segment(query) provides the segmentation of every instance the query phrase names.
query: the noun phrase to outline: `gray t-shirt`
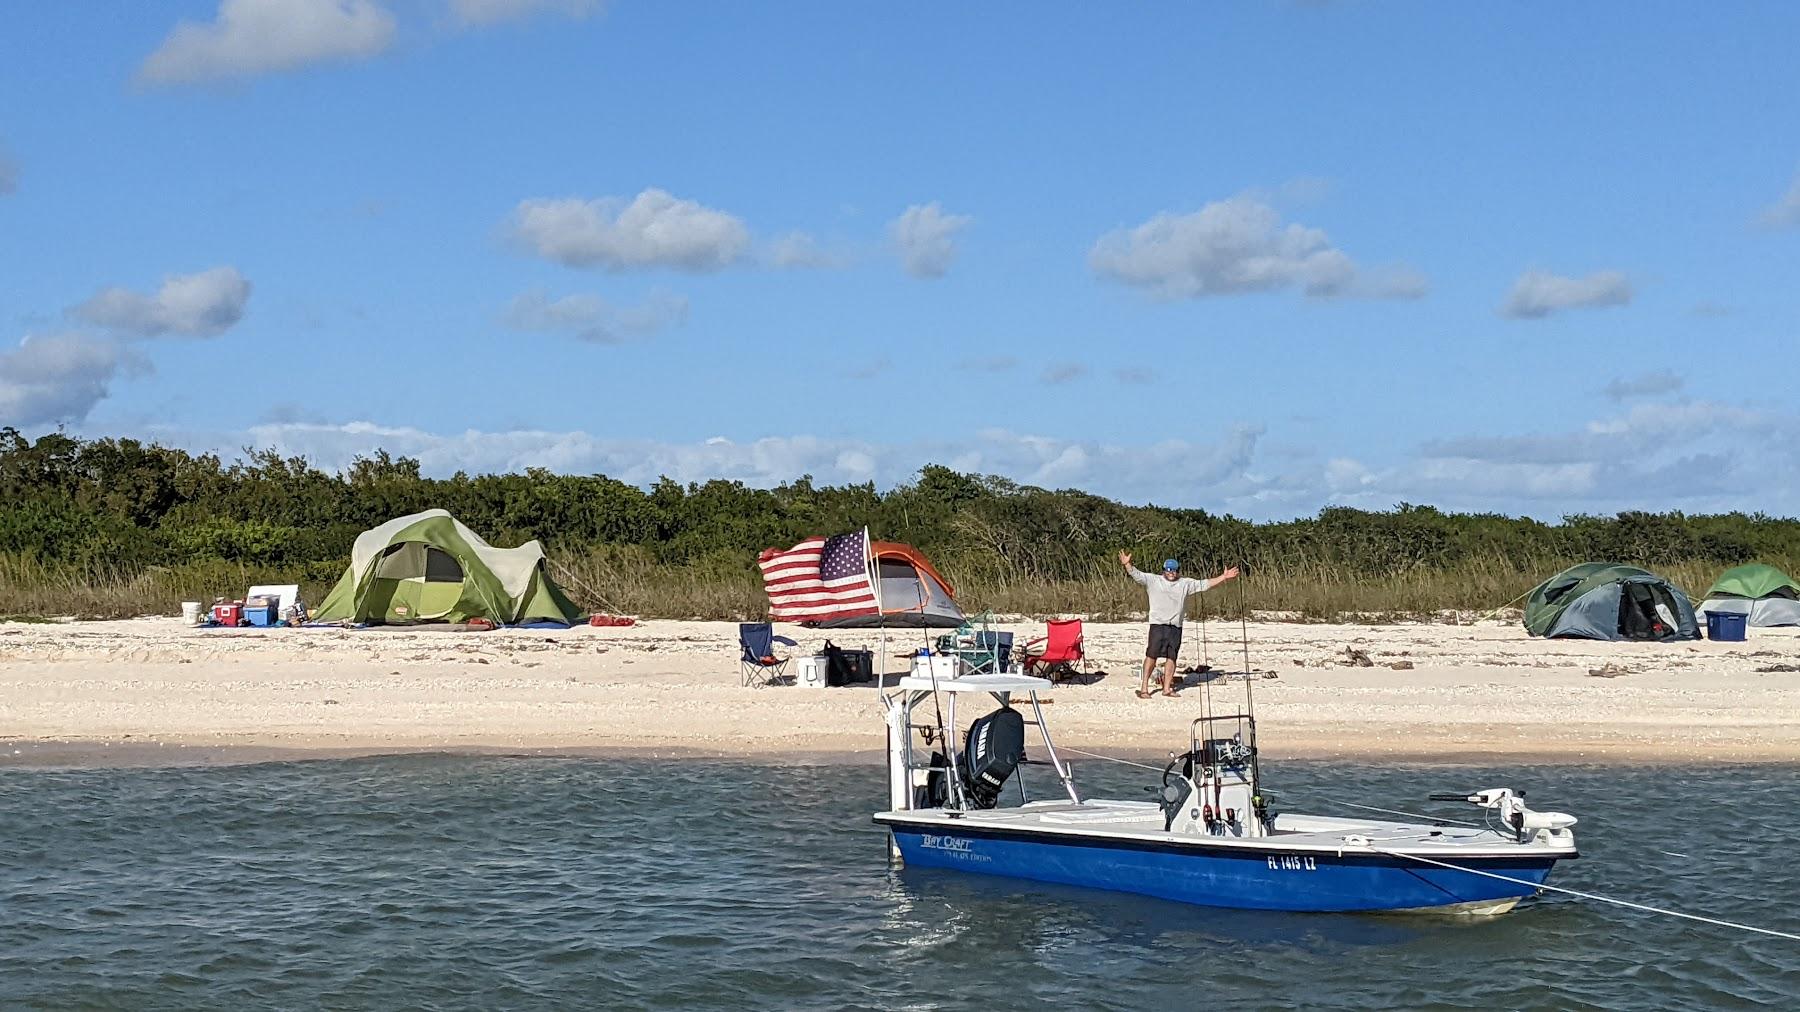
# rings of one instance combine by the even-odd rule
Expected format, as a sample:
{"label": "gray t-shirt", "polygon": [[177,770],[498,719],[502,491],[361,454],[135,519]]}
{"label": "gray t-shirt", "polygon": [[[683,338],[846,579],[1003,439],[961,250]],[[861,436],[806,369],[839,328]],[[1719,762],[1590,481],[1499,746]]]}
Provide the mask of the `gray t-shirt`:
{"label": "gray t-shirt", "polygon": [[1206,591],[1210,584],[1209,580],[1183,577],[1172,581],[1160,575],[1155,575],[1141,571],[1133,567],[1128,567],[1131,577],[1147,590],[1150,624],[1182,625],[1187,597],[1191,594]]}

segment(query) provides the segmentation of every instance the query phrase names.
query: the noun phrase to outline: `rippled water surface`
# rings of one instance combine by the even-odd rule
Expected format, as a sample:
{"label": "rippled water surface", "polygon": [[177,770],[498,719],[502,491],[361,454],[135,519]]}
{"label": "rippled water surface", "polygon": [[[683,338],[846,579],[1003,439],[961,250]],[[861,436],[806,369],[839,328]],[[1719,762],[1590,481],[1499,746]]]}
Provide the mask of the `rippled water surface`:
{"label": "rippled water surface", "polygon": [[[880,770],[861,766],[776,767],[705,762],[419,756],[199,768],[0,772],[0,1005],[56,1007],[727,1007],[1014,1008],[1043,1003],[1137,1009],[1234,1003],[1238,1007],[1703,1008],[1800,1004],[1800,945],[1552,895],[1484,923],[1401,917],[1246,914],[947,872],[891,870],[869,813],[881,805]],[[1800,890],[1789,818],[1800,805],[1800,780],[1792,768],[1381,768],[1288,762],[1265,774],[1295,811],[1335,789],[1371,804],[1416,808],[1427,791],[1507,784],[1529,788],[1535,805],[1578,813],[1583,859],[1559,867],[1552,882],[1800,932]],[[1144,773],[1084,763],[1082,778],[1116,796],[1137,796]]]}

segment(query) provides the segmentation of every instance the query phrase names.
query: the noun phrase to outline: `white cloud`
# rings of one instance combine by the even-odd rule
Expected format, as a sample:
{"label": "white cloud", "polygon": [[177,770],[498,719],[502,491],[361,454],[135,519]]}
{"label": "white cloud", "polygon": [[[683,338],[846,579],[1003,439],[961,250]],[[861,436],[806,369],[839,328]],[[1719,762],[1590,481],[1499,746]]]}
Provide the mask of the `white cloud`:
{"label": "white cloud", "polygon": [[1563,277],[1532,268],[1518,278],[1500,311],[1503,316],[1518,319],[1537,319],[1570,308],[1594,308],[1625,305],[1633,298],[1633,289],[1626,275],[1618,270],[1599,271],[1582,278]]}
{"label": "white cloud", "polygon": [[632,338],[647,336],[686,319],[689,303],[685,297],[665,292],[652,292],[640,306],[618,307],[593,294],[574,294],[552,300],[542,289],[533,289],[514,298],[502,316],[502,322],[516,330],[571,333],[580,340],[601,344],[618,344]]}
{"label": "white cloud", "polygon": [[1662,369],[1630,377],[1618,377],[1606,385],[1605,392],[1610,399],[1618,400],[1676,392],[1684,386],[1684,379],[1672,370]]}
{"label": "white cloud", "polygon": [[1255,195],[1241,194],[1187,214],[1159,213],[1142,224],[1104,234],[1089,251],[1089,267],[1102,277],[1145,289],[1166,298],[1192,298],[1297,288],[1314,297],[1418,298],[1429,288],[1425,277],[1411,268],[1397,266],[1370,271],[1359,267],[1350,257],[1333,246],[1322,230],[1293,223],[1283,225],[1277,211]]}
{"label": "white cloud", "polygon": [[139,68],[138,81],[155,85],[171,85],[247,77],[294,69],[318,62],[368,58],[388,49],[395,35],[395,17],[374,0],[221,0],[216,20],[208,23],[181,22]]}
{"label": "white cloud", "polygon": [[1762,210],[1758,221],[1767,228],[1791,228],[1800,227],[1800,173],[1796,175],[1786,192],[1773,203]]}
{"label": "white cloud", "polygon": [[966,215],[946,214],[938,202],[910,206],[889,224],[889,231],[907,273],[918,278],[938,278],[946,274],[957,253],[957,235],[974,220]]}
{"label": "white cloud", "polygon": [[81,421],[108,392],[126,357],[116,343],[73,332],[43,336],[27,336],[16,348],[0,353],[0,424],[21,428]]}
{"label": "white cloud", "polygon": [[848,265],[849,258],[843,254],[830,252],[822,248],[813,235],[795,230],[779,237],[770,244],[767,259],[772,266],[783,269],[825,269],[840,268]]}
{"label": "white cloud", "polygon": [[1444,508],[1521,513],[1552,520],[1569,513],[1683,509],[1690,512],[1765,511],[1786,515],[1800,489],[1800,416],[1753,410],[1714,402],[1696,401],[1679,403],[1644,403],[1566,431],[1525,435],[1473,436],[1427,441],[1412,457],[1388,467],[1365,470],[1354,490],[1343,485],[1341,471],[1333,499],[1346,504],[1384,508],[1400,501],[1432,503]]}
{"label": "white cloud", "polygon": [[525,18],[543,12],[558,13],[574,18],[585,18],[599,11],[603,5],[599,0],[450,0],[450,9],[453,20],[464,27],[477,27]]}
{"label": "white cloud", "polygon": [[749,230],[738,217],[650,187],[627,203],[622,198],[580,199],[529,199],[521,202],[512,215],[508,229],[515,240],[543,258],[572,267],[600,267],[615,271],[657,267],[694,271],[713,271],[737,262],[750,246]]}
{"label": "white cloud", "polygon": [[155,295],[144,295],[119,287],[107,288],[67,311],[69,315],[86,322],[136,336],[154,336],[166,333],[196,337],[213,337],[225,332],[242,318],[252,286],[234,267],[222,266],[190,275],[169,275]]}
{"label": "white cloud", "polygon": [[1325,485],[1328,490],[1335,494],[1361,491],[1375,482],[1375,475],[1359,461],[1349,458],[1334,458],[1327,462],[1324,473]]}

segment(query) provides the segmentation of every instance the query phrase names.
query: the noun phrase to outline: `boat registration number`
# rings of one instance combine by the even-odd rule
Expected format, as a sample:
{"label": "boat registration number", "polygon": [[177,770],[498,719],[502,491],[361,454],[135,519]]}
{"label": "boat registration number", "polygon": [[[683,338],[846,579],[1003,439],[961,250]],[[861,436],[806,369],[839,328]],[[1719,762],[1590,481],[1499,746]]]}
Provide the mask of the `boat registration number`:
{"label": "boat registration number", "polygon": [[1294,871],[1316,871],[1316,866],[1315,858],[1308,856],[1283,856],[1269,855],[1267,859],[1268,866],[1271,870]]}

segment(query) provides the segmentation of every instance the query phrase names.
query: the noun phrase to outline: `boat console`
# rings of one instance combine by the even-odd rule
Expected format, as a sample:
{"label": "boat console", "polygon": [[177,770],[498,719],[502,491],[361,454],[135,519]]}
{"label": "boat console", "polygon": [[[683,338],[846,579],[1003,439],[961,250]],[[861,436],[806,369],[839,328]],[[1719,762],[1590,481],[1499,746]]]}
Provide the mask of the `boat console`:
{"label": "boat console", "polygon": [[1259,837],[1271,833],[1273,817],[1260,793],[1254,718],[1245,713],[1197,718],[1191,726],[1189,751],[1173,756],[1163,772],[1159,797],[1167,831],[1212,836]]}

